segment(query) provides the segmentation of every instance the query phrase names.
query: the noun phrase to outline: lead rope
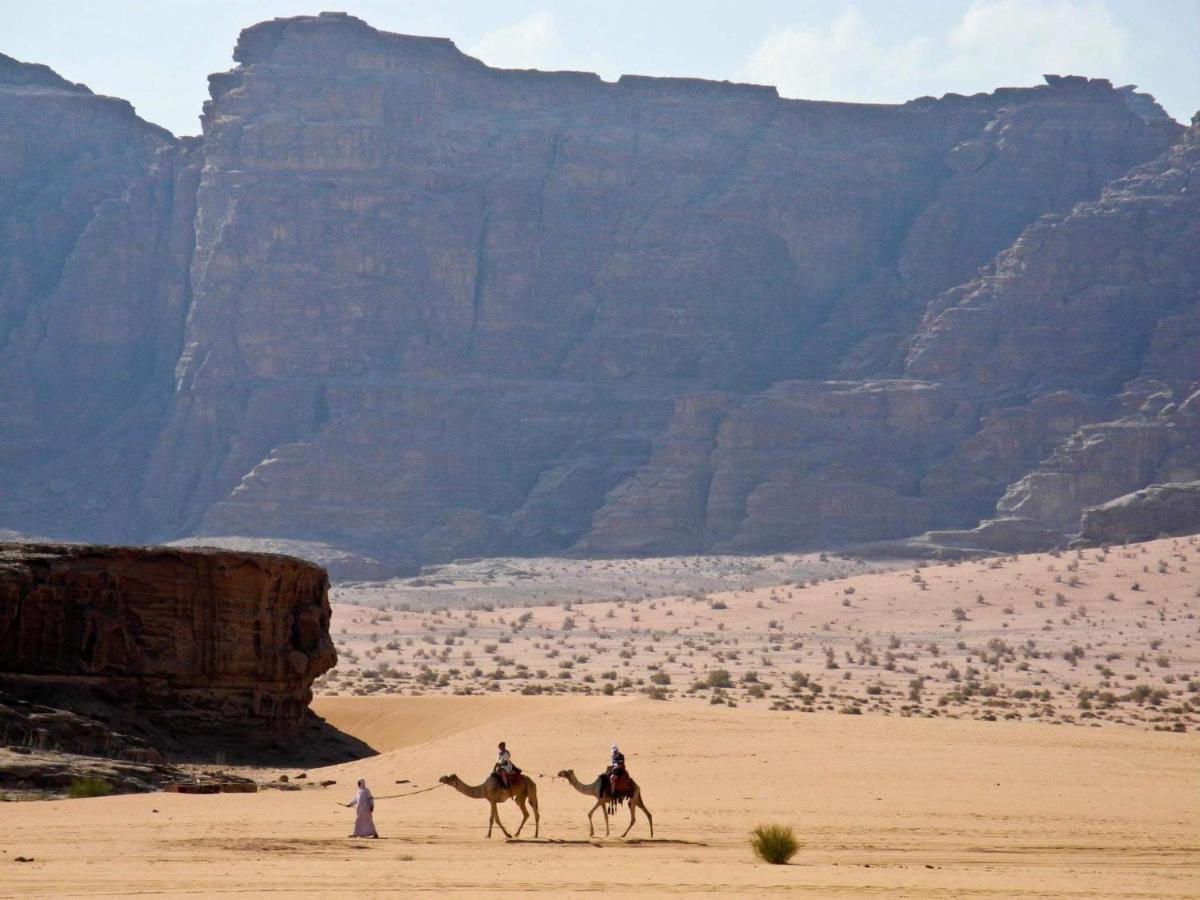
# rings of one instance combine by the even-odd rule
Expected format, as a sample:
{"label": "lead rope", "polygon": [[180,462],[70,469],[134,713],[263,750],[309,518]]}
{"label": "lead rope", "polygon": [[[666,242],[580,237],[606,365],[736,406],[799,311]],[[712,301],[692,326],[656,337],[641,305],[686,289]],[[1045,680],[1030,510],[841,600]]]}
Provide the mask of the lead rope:
{"label": "lead rope", "polygon": [[376,797],[374,799],[378,800],[387,799],[393,799],[409,797],[424,793],[446,786],[446,785],[440,783],[431,787],[406,793]]}
{"label": "lead rope", "polygon": [[[405,798],[428,792],[447,785],[440,783],[431,787],[410,792],[394,795],[380,796],[373,798],[377,800]],[[544,778],[551,777],[556,780],[559,776],[549,776],[545,773],[538,773],[538,777]]]}

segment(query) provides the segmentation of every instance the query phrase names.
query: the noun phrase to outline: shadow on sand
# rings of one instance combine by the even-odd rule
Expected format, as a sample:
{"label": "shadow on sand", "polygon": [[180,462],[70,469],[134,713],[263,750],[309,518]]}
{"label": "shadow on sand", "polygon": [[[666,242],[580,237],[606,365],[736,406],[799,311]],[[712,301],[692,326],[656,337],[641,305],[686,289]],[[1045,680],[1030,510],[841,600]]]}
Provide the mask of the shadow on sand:
{"label": "shadow on sand", "polygon": [[591,846],[599,848],[636,846],[645,845],[676,845],[702,847],[709,846],[703,842],[678,839],[623,839],[614,837],[606,838],[595,837],[585,839],[525,838],[514,838],[505,840],[509,844],[528,844],[578,846]]}

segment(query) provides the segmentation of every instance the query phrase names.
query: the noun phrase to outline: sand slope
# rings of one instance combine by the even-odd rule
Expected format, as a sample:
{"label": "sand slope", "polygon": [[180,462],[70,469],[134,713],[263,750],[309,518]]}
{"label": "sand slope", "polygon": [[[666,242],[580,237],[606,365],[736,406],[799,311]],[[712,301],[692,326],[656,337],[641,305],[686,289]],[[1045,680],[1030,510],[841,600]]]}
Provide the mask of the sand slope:
{"label": "sand slope", "polygon": [[[649,691],[673,700],[775,707],[780,710],[850,710],[866,714],[1072,722],[1080,725],[1195,731],[1200,718],[1200,538],[1188,537],[1117,547],[928,566],[817,582],[799,580],[751,589],[736,589],[738,575],[724,592],[689,591],[683,582],[675,595],[548,606],[410,611],[335,604],[332,631],[341,655],[338,667],[318,684],[318,692],[340,694],[525,692],[642,695]],[[725,687],[713,687],[723,671]]]}
{"label": "sand slope", "polygon": [[[761,708],[734,708],[604,697],[405,697],[321,699],[317,711],[385,752],[359,763],[308,773],[309,779],[337,778],[335,788],[193,798],[164,794],[0,806],[0,896],[97,896],[128,893],[342,896],[354,885],[373,893],[644,894],[796,893],[809,896],[969,897],[1190,897],[1200,892],[1199,740],[1196,735],[1017,723],[824,714],[784,715]],[[518,763],[538,778],[544,842],[485,840],[487,806],[443,787],[411,798],[378,801],[377,820],[385,840],[345,840],[352,813],[333,804],[349,799],[354,778],[367,776],[378,796],[433,784],[447,770],[476,782],[486,773],[498,738],[509,741]],[[568,765],[590,776],[602,766],[611,740],[621,741],[655,818],[656,842],[640,822],[628,840],[587,840],[587,800],[548,774]],[[794,824],[805,845],[789,867],[756,863],[745,845],[746,832],[757,822]],[[511,829],[518,821],[511,803],[501,813]]]}

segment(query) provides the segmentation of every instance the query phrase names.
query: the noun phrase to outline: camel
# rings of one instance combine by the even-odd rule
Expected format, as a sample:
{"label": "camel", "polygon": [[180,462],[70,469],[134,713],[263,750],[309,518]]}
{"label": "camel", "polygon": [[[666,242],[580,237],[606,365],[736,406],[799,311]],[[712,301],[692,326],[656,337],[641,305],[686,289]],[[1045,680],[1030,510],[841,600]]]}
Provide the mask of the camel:
{"label": "camel", "polygon": [[510,799],[514,800],[522,812],[522,821],[516,832],[518,837],[530,815],[525,805],[527,800],[532,808],[535,821],[535,837],[539,837],[540,815],[538,805],[536,784],[532,778],[522,774],[514,785],[507,787],[503,786],[497,774],[493,774],[482,784],[475,787],[467,784],[454,774],[445,775],[438,779],[440,783],[450,785],[467,797],[488,800],[491,810],[487,836],[491,838],[493,822],[499,826],[507,839],[514,838],[505,828],[498,815],[497,805]]}
{"label": "camel", "polygon": [[[588,811],[589,829],[590,835],[594,837],[593,814],[598,807],[604,816],[607,837],[610,833],[608,811],[606,807],[607,797],[602,797],[603,775],[590,784],[584,784],[579,781],[571,768],[559,772],[558,776],[566,779],[575,790],[596,799],[596,804]],[[632,793],[627,797],[631,815],[630,824],[620,837],[625,837],[635,824],[636,808],[642,808],[650,827],[650,835],[653,839],[653,817],[644,804],[639,786],[630,778]]]}

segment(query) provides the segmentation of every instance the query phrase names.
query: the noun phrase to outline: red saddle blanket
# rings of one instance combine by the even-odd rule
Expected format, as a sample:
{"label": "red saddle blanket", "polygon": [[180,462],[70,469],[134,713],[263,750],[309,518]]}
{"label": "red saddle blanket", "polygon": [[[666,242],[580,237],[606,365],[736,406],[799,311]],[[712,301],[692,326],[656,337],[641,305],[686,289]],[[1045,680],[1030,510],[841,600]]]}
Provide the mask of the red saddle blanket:
{"label": "red saddle blanket", "polygon": [[522,773],[520,769],[514,765],[511,774],[502,769],[496,768],[495,773],[504,787],[510,787],[520,782]]}
{"label": "red saddle blanket", "polygon": [[610,776],[609,781],[610,790],[614,796],[628,796],[632,791],[633,781],[627,774]]}

